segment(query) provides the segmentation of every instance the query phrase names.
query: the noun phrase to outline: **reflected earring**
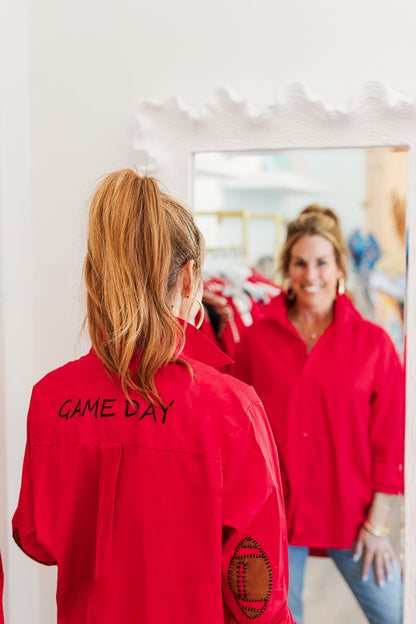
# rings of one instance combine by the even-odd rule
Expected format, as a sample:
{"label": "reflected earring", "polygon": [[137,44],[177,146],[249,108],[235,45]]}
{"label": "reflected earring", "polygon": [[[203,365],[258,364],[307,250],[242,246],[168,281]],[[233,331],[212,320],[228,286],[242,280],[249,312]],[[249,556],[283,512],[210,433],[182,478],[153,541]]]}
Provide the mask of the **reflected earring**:
{"label": "reflected earring", "polygon": [[282,281],[282,291],[286,294],[287,294],[290,287],[290,281],[288,277],[284,277]]}
{"label": "reflected earring", "polygon": [[292,301],[296,298],[291,287],[291,285],[290,278],[286,276],[286,277],[283,278],[282,283],[282,288],[283,292],[287,295],[288,300]]}
{"label": "reflected earring", "polygon": [[345,292],[345,281],[343,277],[342,277],[338,279],[337,287],[337,291],[338,295],[343,295]]}
{"label": "reflected earring", "polygon": [[196,297],[195,300],[199,305],[200,307],[200,318],[197,324],[195,325],[196,329],[199,329],[203,323],[205,311],[204,307],[201,301],[201,300]]}

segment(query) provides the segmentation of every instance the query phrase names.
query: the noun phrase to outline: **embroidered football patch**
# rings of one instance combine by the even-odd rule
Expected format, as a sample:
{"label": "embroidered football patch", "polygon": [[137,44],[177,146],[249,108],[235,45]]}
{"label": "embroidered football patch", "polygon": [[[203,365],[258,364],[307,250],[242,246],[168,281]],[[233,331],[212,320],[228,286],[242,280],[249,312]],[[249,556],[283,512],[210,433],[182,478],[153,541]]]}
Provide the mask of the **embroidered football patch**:
{"label": "embroidered football patch", "polygon": [[270,597],[272,587],[273,579],[271,566],[265,553],[258,543],[250,537],[245,537],[238,545],[230,562],[228,573],[228,583],[231,590],[240,609],[248,619],[254,619],[260,616],[265,610]]}

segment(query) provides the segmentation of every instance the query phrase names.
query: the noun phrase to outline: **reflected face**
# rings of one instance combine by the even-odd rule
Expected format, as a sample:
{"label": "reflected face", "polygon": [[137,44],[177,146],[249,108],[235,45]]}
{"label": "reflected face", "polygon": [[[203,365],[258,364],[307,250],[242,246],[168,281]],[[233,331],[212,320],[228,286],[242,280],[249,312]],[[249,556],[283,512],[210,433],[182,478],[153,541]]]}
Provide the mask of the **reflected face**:
{"label": "reflected face", "polygon": [[296,306],[314,307],[323,310],[328,307],[335,298],[338,279],[343,275],[336,262],[334,249],[332,243],[322,236],[318,235],[304,235],[292,246],[288,274],[292,290],[296,298]]}

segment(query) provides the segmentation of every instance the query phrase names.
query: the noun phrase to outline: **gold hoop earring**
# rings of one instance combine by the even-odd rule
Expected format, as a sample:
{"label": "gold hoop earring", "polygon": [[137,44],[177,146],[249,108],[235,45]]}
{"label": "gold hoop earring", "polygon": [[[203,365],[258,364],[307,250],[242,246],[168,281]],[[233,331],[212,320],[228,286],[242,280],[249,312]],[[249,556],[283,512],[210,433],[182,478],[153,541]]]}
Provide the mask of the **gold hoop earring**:
{"label": "gold hoop earring", "polygon": [[290,279],[287,277],[283,277],[282,282],[282,291],[286,294],[288,294],[290,287]]}
{"label": "gold hoop earring", "polygon": [[337,291],[338,295],[342,295],[345,294],[345,281],[343,277],[342,277],[338,279],[337,287]]}
{"label": "gold hoop earring", "polygon": [[196,329],[199,329],[203,323],[205,311],[204,307],[201,301],[201,300],[196,297],[195,296],[195,301],[199,304],[200,310],[200,318],[197,324],[195,325]]}
{"label": "gold hoop earring", "polygon": [[287,295],[288,300],[292,301],[295,299],[295,295],[291,287],[290,277],[284,277],[282,281],[282,288],[283,292]]}

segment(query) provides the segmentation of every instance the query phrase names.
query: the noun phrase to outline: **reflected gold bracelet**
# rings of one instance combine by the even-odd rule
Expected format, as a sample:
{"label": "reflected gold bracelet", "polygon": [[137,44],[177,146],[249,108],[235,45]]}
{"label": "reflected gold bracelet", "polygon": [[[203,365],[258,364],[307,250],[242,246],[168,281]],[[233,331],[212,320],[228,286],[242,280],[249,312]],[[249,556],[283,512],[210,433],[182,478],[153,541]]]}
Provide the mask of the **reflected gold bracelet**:
{"label": "reflected gold bracelet", "polygon": [[368,519],[364,521],[363,525],[365,529],[373,535],[377,537],[385,537],[389,535],[390,531],[390,526],[388,522],[384,527],[380,527],[374,526]]}

